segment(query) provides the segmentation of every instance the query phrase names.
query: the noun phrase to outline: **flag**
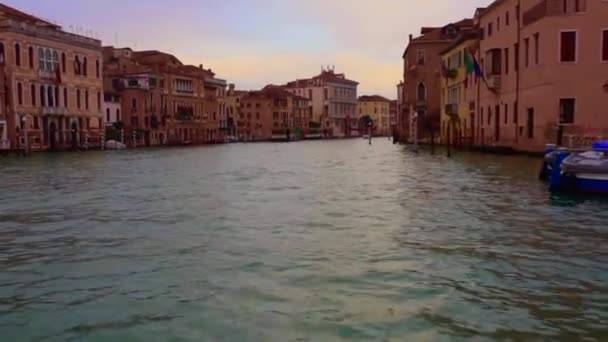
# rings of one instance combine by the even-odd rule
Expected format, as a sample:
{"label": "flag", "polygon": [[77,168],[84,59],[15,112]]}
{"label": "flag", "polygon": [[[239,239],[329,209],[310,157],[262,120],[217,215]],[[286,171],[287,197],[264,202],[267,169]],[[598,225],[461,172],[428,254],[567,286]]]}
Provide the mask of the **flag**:
{"label": "flag", "polygon": [[467,74],[471,74],[475,72],[475,67],[472,56],[471,57],[470,51],[466,51],[465,54],[465,60],[466,72]]}

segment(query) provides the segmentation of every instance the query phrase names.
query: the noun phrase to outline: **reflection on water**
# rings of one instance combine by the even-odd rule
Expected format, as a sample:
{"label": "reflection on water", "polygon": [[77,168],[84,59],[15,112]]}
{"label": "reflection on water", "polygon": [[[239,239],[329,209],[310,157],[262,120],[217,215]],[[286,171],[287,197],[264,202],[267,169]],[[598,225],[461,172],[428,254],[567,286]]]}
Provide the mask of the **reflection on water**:
{"label": "reflection on water", "polygon": [[538,159],[461,153],[452,159],[409,152],[380,138],[371,147],[363,140],[277,144],[239,144],[213,147],[78,154],[39,155],[26,159],[0,158],[0,335],[5,340],[51,340],[240,341],[439,341],[608,340],[608,201],[552,195],[536,180]]}

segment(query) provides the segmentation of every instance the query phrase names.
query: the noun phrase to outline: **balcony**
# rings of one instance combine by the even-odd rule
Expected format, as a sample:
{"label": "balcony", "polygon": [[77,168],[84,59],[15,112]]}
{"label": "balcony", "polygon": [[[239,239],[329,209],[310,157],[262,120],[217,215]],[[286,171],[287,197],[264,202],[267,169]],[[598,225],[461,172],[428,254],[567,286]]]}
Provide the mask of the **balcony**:
{"label": "balcony", "polygon": [[188,113],[178,113],[175,115],[175,119],[178,121],[191,121],[195,118],[194,117],[192,114]]}
{"label": "balcony", "polygon": [[499,75],[488,75],[486,78],[487,87],[491,90],[496,92],[500,90],[501,88],[501,76]]}
{"label": "balcony", "polygon": [[449,116],[458,115],[458,104],[456,103],[445,104],[445,114]]}
{"label": "balcony", "polygon": [[68,113],[67,109],[62,107],[52,107],[44,106],[42,110],[43,115],[67,115]]}
{"label": "balcony", "polygon": [[39,69],[38,71],[38,75],[40,79],[45,80],[56,81],[57,79],[57,73],[53,71],[47,71]]}

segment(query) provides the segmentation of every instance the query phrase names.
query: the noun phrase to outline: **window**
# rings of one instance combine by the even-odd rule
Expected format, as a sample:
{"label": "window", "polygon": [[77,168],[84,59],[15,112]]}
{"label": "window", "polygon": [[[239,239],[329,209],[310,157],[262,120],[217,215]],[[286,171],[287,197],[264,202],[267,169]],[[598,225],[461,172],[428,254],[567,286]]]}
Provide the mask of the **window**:
{"label": "window", "polygon": [[508,104],[505,103],[504,106],[504,123],[505,125],[508,124]]}
{"label": "window", "polygon": [[560,99],[560,124],[573,124],[574,122],[575,110],[575,99],[573,98],[562,98],[564,99]]}
{"label": "window", "polygon": [[53,63],[53,69],[51,70],[55,71],[59,69],[59,56],[57,51],[53,51],[52,61]]}
{"label": "window", "polygon": [[46,89],[45,87],[41,85],[40,88],[40,101],[42,107],[46,106]]}
{"label": "window", "polygon": [[510,14],[508,10],[505,15],[505,26],[509,26],[510,22]]}
{"label": "window", "polygon": [[59,88],[57,87],[54,88],[55,100],[55,106],[58,107],[60,106],[59,92]]}
{"label": "window", "polygon": [[419,102],[426,102],[426,88],[424,83],[419,83],[418,87],[417,88],[417,98]]}
{"label": "window", "polygon": [[540,55],[539,57],[540,51],[540,46],[539,48],[540,41],[540,37],[539,33],[535,33],[534,36],[534,41],[535,47],[534,45],[535,53],[535,63],[537,66],[540,62]]}
{"label": "window", "polygon": [[68,95],[67,88],[65,88],[63,89],[63,93],[64,107],[67,108],[68,106]]}
{"label": "window", "polygon": [[62,53],[61,58],[62,68],[62,72],[65,73],[66,71],[66,57],[65,53]]}
{"label": "window", "polygon": [[562,31],[560,34],[560,62],[576,62],[577,48],[577,31]]}
{"label": "window", "polygon": [[100,78],[100,64],[99,60],[96,60],[96,78]]}
{"label": "window", "polygon": [[77,108],[80,109],[81,107],[81,96],[80,96],[81,94],[80,89],[77,89],[76,94],[77,104]]}
{"label": "window", "polygon": [[489,23],[488,26],[488,30],[487,28],[488,33],[488,37],[491,37],[493,32],[493,23]]}
{"label": "window", "polygon": [[137,99],[135,98],[133,98],[131,102],[131,107],[132,109],[136,109],[137,107]]}
{"label": "window", "polygon": [[23,105],[23,92],[22,85],[21,83],[17,83],[17,100],[19,105]]}
{"label": "window", "polygon": [[89,91],[87,90],[85,90],[85,109],[89,110]]}
{"label": "window", "polygon": [[112,121],[110,119],[110,108],[106,108],[106,121],[108,122]]}
{"label": "window", "polygon": [[36,105],[36,88],[34,84],[31,84],[30,89],[30,91],[31,105],[35,107]]}
{"label": "window", "polygon": [[602,61],[608,61],[608,29],[602,31]]}
{"label": "window", "polygon": [[309,89],[308,92],[308,98],[311,99],[312,99],[312,89]]}
{"label": "window", "polygon": [[483,40],[485,37],[485,29],[483,28],[481,28],[480,33],[480,40]]}
{"label": "window", "polygon": [[259,120],[260,120],[260,113],[258,112],[256,112],[256,119]]}
{"label": "window", "polygon": [[528,108],[527,113],[527,135],[530,139],[534,138],[534,108]]}
{"label": "window", "polygon": [[526,68],[529,67],[529,38],[525,38],[524,41],[524,56],[525,66]]}
{"label": "window", "polygon": [[80,56],[75,56],[74,67],[74,72],[76,75],[80,75],[81,71],[81,63],[79,57]]}
{"label": "window", "polygon": [[28,47],[28,54],[29,68],[33,69],[34,67],[34,50],[32,46]]}
{"label": "window", "polygon": [[85,76],[89,75],[88,74],[88,70],[87,59],[85,56],[83,59],[82,69],[84,77]]}
{"label": "window", "polygon": [[518,103],[516,100],[513,105],[513,123],[516,124],[518,123]]}
{"label": "window", "polygon": [[497,20],[497,24],[496,31],[498,32],[500,29],[500,17],[498,17]]}
{"label": "window", "polygon": [[492,112],[491,107],[488,107],[487,123],[489,125],[491,124],[492,114]]}
{"label": "window", "polygon": [[4,44],[0,42],[0,64],[5,64],[5,55]]}
{"label": "window", "polygon": [[514,46],[514,70],[517,71],[519,70],[519,43],[516,43]]}
{"label": "window", "polygon": [[421,49],[420,49],[418,50],[417,51],[417,64],[420,65],[425,65],[426,60],[425,55],[425,50]]}
{"label": "window", "polygon": [[509,71],[509,48],[505,48],[504,50],[505,64],[505,75],[508,75]]}
{"label": "window", "polygon": [[39,121],[38,117],[35,116],[33,119],[34,127],[34,129],[40,129],[39,125]]}
{"label": "window", "polygon": [[48,102],[47,102],[49,107],[53,107],[54,106],[53,95],[53,90],[51,86],[48,86],[47,88],[47,92]]}
{"label": "window", "polygon": [[52,71],[53,66],[51,50],[50,49],[46,49],[44,54],[45,58],[45,70],[50,72],[51,71]]}
{"label": "window", "polygon": [[120,122],[121,121],[120,116],[120,109],[116,109],[116,121]]}
{"label": "window", "polygon": [[18,43],[16,44],[15,45],[15,62],[17,66],[21,66],[21,57],[20,44]]}

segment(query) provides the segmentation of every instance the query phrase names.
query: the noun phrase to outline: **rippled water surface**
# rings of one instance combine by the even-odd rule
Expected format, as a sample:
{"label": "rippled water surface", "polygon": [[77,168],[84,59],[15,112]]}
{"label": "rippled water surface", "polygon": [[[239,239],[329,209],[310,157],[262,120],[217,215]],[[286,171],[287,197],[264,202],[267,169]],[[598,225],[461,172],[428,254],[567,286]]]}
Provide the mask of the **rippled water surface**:
{"label": "rippled water surface", "polygon": [[608,201],[551,196],[537,179],[538,159],[462,153],[451,159],[425,152],[417,154],[378,138],[372,147],[360,139],[355,140],[275,144],[239,144],[196,148],[38,155],[26,159],[0,158],[0,336],[1,341],[62,340],[124,341],[608,341]]}

